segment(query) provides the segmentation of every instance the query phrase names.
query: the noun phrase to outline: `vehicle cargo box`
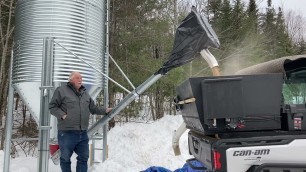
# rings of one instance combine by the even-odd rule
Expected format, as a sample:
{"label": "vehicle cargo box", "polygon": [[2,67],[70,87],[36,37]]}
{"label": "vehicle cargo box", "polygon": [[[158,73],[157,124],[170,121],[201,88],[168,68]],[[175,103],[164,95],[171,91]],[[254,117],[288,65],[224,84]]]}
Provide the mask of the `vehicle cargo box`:
{"label": "vehicle cargo box", "polygon": [[[187,128],[201,132],[204,134],[213,134],[221,132],[225,132],[257,130],[272,130],[281,128],[280,113],[281,115],[282,95],[283,74],[261,74],[259,75],[239,75],[212,77],[203,77],[189,78],[176,88],[179,101],[189,103],[181,103],[179,106],[180,111],[187,126]],[[195,102],[189,102],[187,100],[195,97]]]}

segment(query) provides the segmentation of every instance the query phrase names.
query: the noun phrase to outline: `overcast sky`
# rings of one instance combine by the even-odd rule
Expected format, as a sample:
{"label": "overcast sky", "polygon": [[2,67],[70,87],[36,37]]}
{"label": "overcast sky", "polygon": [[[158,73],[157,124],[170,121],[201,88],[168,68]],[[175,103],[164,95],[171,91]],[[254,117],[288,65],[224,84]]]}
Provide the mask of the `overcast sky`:
{"label": "overcast sky", "polygon": [[[280,7],[285,11],[285,13],[289,11],[289,10],[293,10],[297,13],[295,14],[302,14],[306,19],[306,0],[272,0],[272,4],[276,10]],[[267,5],[267,0],[256,0],[256,1],[259,5],[260,8],[268,6]]]}

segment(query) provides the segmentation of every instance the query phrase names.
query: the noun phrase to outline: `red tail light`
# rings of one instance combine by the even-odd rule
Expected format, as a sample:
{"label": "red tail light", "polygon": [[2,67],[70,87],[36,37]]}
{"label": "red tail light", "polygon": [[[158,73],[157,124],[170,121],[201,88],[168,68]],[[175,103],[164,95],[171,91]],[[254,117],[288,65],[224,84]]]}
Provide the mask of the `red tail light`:
{"label": "red tail light", "polygon": [[220,163],[221,154],[217,151],[213,151],[213,154],[214,158],[213,156],[214,160],[214,169],[217,170],[221,170],[221,161]]}

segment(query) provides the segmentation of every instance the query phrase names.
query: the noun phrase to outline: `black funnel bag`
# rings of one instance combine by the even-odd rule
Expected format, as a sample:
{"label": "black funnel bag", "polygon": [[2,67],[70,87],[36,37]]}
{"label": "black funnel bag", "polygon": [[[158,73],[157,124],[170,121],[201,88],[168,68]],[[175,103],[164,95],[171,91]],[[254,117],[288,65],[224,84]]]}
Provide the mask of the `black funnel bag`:
{"label": "black funnel bag", "polygon": [[218,38],[214,31],[211,27],[206,18],[201,16],[193,6],[192,10],[186,18],[182,22],[176,31],[175,39],[173,49],[169,58],[167,62],[165,62],[161,68],[155,74],[165,74],[169,71],[174,68],[185,64],[191,61],[195,58],[195,54],[199,53],[201,50],[209,48],[218,48],[220,45]]}
{"label": "black funnel bag", "polygon": [[[260,75],[238,75],[226,76],[189,78],[176,88],[177,95],[177,107],[181,112],[184,120],[188,128],[206,135],[230,132],[251,131],[260,131],[280,129],[281,127],[281,116],[282,94],[283,74],[262,74]],[[193,99],[195,101],[189,101]]]}

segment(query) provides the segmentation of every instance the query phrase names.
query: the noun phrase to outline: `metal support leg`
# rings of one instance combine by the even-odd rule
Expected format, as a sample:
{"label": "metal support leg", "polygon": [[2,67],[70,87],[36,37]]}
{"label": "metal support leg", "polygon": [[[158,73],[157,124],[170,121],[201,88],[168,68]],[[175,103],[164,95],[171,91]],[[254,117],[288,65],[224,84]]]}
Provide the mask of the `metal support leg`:
{"label": "metal support leg", "polygon": [[104,162],[107,158],[108,147],[107,144],[107,126],[109,125],[105,124],[103,127],[103,149],[102,162]]}
{"label": "metal support leg", "polygon": [[[106,18],[106,46],[104,64],[104,73],[109,74],[109,36],[109,22],[110,4],[110,0],[107,0],[106,3],[106,11],[107,9]],[[108,129],[108,125],[106,122],[103,127],[103,147],[102,162],[104,162],[107,158],[107,139]],[[109,104],[109,94],[108,85],[108,81],[106,77],[104,77],[104,83],[103,81],[104,86],[103,91],[104,89],[104,106],[107,108]]]}
{"label": "metal support leg", "polygon": [[50,93],[53,88],[52,83],[53,60],[53,47],[54,45],[53,38],[45,38],[44,40],[43,53],[43,64],[42,69],[41,88],[41,98],[40,111],[39,132],[39,146],[38,153],[39,151],[38,164],[38,170],[36,171],[44,172],[48,172],[49,158],[49,150],[50,128],[51,130],[50,123],[50,117],[49,110],[48,105],[49,107],[49,101],[51,97]]}
{"label": "metal support leg", "polygon": [[10,76],[9,90],[8,97],[8,106],[6,120],[6,125],[5,138],[4,157],[4,161],[3,172],[9,172],[10,168],[10,158],[11,140],[12,135],[13,119],[13,105],[14,93],[12,85],[12,61],[11,59]]}

